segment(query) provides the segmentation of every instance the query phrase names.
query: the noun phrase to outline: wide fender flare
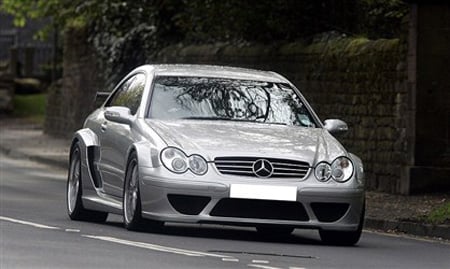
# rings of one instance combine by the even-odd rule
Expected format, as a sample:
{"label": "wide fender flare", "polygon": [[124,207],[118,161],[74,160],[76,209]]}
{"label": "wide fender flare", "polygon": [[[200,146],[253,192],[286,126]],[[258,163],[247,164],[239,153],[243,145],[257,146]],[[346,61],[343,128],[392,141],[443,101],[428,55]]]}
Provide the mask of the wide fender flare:
{"label": "wide fender flare", "polygon": [[[159,153],[149,142],[145,141],[141,141],[135,143],[131,145],[126,156],[130,156],[133,151],[137,153],[136,154],[138,159],[139,170],[139,174],[142,175],[143,173],[142,169],[146,169],[148,172],[148,168],[154,168],[159,166]],[[140,179],[139,184],[141,188],[143,183],[143,182]],[[128,167],[128,163],[129,157],[127,161],[126,167]]]}
{"label": "wide fender flare", "polygon": [[159,151],[147,141],[138,141],[140,142],[133,143],[128,150],[128,151],[127,155],[130,156],[131,152],[134,151],[136,152],[138,159],[138,163],[140,167],[151,168],[157,167],[160,166],[159,157]]}
{"label": "wide fender flare", "polygon": [[99,146],[100,144],[98,136],[90,129],[89,128],[85,128],[79,130],[74,134],[71,147],[75,144],[76,140],[80,142],[83,149],[83,150],[90,146]]}
{"label": "wide fender flare", "polygon": [[88,128],[84,128],[79,130],[74,133],[72,141],[70,150],[72,151],[73,146],[74,146],[77,141],[80,143],[80,148],[82,156],[82,164],[83,166],[87,166],[87,148],[93,146],[100,146],[99,138],[98,137],[92,130]]}
{"label": "wide fender flare", "polygon": [[360,186],[364,187],[365,185],[365,177],[363,165],[362,160],[356,155],[352,153],[349,153],[350,157],[353,162],[356,175],[356,178]]}
{"label": "wide fender flare", "polygon": [[95,190],[95,185],[91,173],[89,170],[88,159],[88,148],[95,146],[100,146],[99,138],[92,130],[88,128],[84,128],[79,130],[74,133],[72,141],[70,150],[72,151],[73,147],[77,141],[80,143],[81,158],[83,186],[83,190]]}

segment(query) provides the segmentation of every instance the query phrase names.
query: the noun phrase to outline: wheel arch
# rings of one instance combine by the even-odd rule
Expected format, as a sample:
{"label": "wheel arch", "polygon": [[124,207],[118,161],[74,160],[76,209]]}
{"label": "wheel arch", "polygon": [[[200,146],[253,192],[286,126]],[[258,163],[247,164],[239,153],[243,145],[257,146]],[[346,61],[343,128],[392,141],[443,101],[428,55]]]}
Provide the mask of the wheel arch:
{"label": "wheel arch", "polygon": [[71,144],[70,152],[72,152],[75,145],[79,142],[80,149],[82,169],[82,183],[83,189],[88,189],[95,192],[95,190],[98,186],[97,187],[95,181],[93,173],[92,165],[89,164],[88,155],[88,148],[93,147],[99,147],[100,145],[98,136],[90,129],[85,128],[77,131],[73,136]]}
{"label": "wheel arch", "polygon": [[145,167],[149,168],[156,167],[158,166],[159,160],[158,151],[153,147],[152,147],[150,143],[146,141],[141,141],[139,142],[133,143],[129,148],[127,152],[127,163],[128,165],[129,158],[133,152],[137,152],[136,153],[138,159],[138,163],[140,167]]}
{"label": "wheel arch", "polygon": [[[139,174],[142,175],[143,171],[141,170],[148,168],[152,168],[158,166],[159,160],[159,154],[156,148],[152,147],[150,143],[146,141],[142,141],[132,144],[129,148],[127,154],[126,164],[127,170],[132,153],[135,152],[136,154],[138,164]],[[139,184],[141,187],[143,183],[142,180],[139,180]],[[127,171],[125,171],[126,176]],[[124,182],[125,184],[125,179]]]}
{"label": "wheel arch", "polygon": [[75,133],[72,139],[72,142],[71,147],[72,149],[76,142],[78,142],[82,143],[82,148],[86,148],[90,146],[98,146],[100,145],[98,136],[90,129],[86,128],[82,129],[81,129],[76,132]]}

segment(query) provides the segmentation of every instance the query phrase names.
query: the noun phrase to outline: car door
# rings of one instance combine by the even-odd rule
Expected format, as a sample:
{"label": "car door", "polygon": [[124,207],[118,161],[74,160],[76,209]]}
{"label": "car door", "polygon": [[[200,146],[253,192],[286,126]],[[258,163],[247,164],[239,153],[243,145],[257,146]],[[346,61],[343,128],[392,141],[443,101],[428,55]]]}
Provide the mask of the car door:
{"label": "car door", "polygon": [[[127,124],[119,123],[108,120],[103,117],[103,123],[101,128],[102,135],[99,137],[101,146],[99,163],[103,182],[103,189],[106,194],[118,197],[122,197],[123,193],[123,182],[126,170],[127,152],[131,144],[136,141],[136,134],[131,131],[131,126]],[[105,106],[106,109],[112,106],[119,106],[128,107],[132,115],[135,117],[140,104],[145,84],[145,74],[139,73],[125,80]]]}

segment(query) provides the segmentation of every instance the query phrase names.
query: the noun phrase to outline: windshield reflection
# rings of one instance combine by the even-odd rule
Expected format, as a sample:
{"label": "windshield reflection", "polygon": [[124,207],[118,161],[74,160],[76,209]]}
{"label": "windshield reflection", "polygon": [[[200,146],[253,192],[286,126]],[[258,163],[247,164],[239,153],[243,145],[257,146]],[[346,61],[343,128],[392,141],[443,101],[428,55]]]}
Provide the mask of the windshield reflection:
{"label": "windshield reflection", "polygon": [[275,124],[294,125],[309,127],[315,127],[314,121],[306,108],[294,91],[289,85],[269,82],[265,82],[218,78],[183,77],[161,76],[155,78],[149,115],[150,118],[161,119],[184,119],[207,120],[223,120],[244,121]]}

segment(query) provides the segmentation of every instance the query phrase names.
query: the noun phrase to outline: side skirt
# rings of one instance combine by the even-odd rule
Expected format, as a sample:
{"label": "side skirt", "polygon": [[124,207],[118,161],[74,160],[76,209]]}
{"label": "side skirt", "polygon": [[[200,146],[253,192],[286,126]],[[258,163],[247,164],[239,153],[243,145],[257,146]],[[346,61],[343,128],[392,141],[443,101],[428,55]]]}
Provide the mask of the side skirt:
{"label": "side skirt", "polygon": [[83,204],[86,208],[94,210],[102,211],[121,215],[122,213],[122,201],[120,201],[116,198],[108,195],[102,194],[100,196],[93,194],[95,195],[83,195],[82,200],[83,200]]}

